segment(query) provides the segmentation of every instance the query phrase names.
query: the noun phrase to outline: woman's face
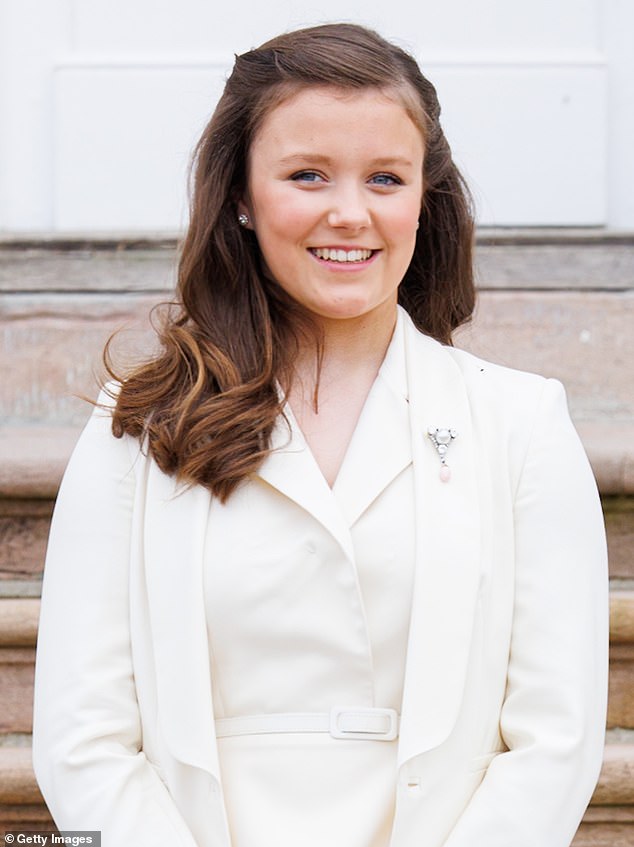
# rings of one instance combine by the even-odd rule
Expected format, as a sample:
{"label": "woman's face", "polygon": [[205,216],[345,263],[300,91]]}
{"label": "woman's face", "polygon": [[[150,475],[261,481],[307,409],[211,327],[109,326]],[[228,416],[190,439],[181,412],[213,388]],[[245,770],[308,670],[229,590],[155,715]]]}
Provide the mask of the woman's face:
{"label": "woman's face", "polygon": [[238,210],[248,214],[269,273],[289,295],[321,319],[353,319],[377,311],[393,321],[398,287],[408,267],[414,248],[423,191],[422,178],[424,147],[421,133],[398,100],[371,88],[357,92],[322,87],[305,89],[271,110],[254,138],[248,161],[248,188]]}

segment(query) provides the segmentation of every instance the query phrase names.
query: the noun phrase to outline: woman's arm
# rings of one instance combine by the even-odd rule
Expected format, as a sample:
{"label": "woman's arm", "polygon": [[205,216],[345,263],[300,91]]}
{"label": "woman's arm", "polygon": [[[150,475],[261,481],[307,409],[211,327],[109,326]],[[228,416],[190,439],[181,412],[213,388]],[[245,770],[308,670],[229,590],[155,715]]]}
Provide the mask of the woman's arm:
{"label": "woman's arm", "polygon": [[494,758],[483,781],[446,843],[446,847],[569,847],[598,778],[603,752],[607,689],[608,609],[607,561],[601,507],[589,465],[568,415],[563,388],[557,381],[547,381],[517,489],[515,501],[515,600],[507,689],[500,722],[502,737],[510,750]]}
{"label": "woman's arm", "polygon": [[74,451],[59,492],[52,525],[45,570],[37,651],[33,739],[35,772],[43,794],[59,829],[101,830],[103,847],[195,847],[195,842],[166,789],[143,752],[141,728],[130,649],[129,604],[129,554],[135,482],[133,442],[111,436],[109,412],[96,408]]}

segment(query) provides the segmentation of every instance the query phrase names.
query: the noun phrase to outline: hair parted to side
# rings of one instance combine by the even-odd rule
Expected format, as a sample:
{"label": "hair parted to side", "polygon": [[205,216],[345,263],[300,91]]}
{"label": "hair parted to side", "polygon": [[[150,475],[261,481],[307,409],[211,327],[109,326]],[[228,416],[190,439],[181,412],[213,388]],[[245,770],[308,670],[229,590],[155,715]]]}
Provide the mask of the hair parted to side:
{"label": "hair parted to side", "polygon": [[[423,182],[424,195],[413,259],[399,289],[399,300],[420,330],[444,343],[451,343],[451,332],[471,317],[475,300],[472,272],[473,221],[469,193],[454,163],[439,122],[440,108],[433,85],[423,76],[413,58],[372,31],[353,24],[327,24],[284,34],[238,57],[212,117],[197,146],[193,163],[190,223],[180,254],[176,308],[168,312],[159,330],[160,353],[122,378],[113,415],[113,433],[119,438],[125,433],[140,439],[162,470],[186,482],[202,484],[224,502],[238,484],[255,471],[268,453],[272,429],[284,406],[283,392],[288,389],[299,344],[308,337],[318,343],[306,314],[264,273],[254,232],[239,227],[237,205],[246,188],[248,151],[263,120],[271,109],[303,88],[328,85],[343,89],[377,88],[396,95],[422,132],[425,146]],[[106,363],[112,377],[116,377],[106,350]]]}

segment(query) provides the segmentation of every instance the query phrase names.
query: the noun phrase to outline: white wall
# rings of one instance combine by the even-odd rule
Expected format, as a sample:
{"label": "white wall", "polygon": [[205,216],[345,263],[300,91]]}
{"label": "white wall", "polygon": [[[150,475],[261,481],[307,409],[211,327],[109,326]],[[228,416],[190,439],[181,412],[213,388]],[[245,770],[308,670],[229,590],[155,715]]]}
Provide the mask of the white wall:
{"label": "white wall", "polygon": [[0,0],[0,229],[7,231],[173,231],[182,228],[186,218],[185,175],[191,147],[214,106],[234,52],[241,52],[288,28],[330,20],[349,20],[368,24],[412,51],[440,92],[447,135],[477,197],[480,223],[513,226],[603,226],[634,229],[634,168],[630,151],[634,146],[634,61],[630,35],[634,30],[634,4],[629,0],[429,0],[363,0],[301,0],[292,4],[251,0],[221,4],[213,0]]}

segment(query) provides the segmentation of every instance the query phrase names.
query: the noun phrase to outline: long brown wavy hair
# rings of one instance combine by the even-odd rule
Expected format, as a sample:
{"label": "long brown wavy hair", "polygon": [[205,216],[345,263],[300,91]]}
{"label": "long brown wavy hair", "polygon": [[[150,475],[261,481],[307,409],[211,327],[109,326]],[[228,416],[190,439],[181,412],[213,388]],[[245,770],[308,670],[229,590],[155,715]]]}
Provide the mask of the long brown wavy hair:
{"label": "long brown wavy hair", "polygon": [[116,376],[106,349],[106,367],[119,384],[112,424],[114,436],[129,434],[138,438],[163,471],[189,483],[201,483],[224,502],[237,485],[256,470],[270,449],[270,437],[292,379],[292,365],[301,343],[313,339],[317,357],[320,342],[306,315],[264,271],[255,234],[237,225],[237,204],[247,188],[247,154],[267,112],[300,90],[320,85],[352,90],[374,88],[396,95],[422,132],[425,148],[423,181],[424,195],[413,259],[399,287],[399,301],[422,332],[450,345],[452,331],[471,317],[475,301],[472,268],[473,221],[470,198],[439,123],[440,108],[435,89],[421,73],[413,57],[368,29],[352,24],[328,24],[284,34],[238,57],[213,115],[196,148],[193,162],[190,224],[181,250],[176,301],[158,329],[160,352],[122,378]]}

